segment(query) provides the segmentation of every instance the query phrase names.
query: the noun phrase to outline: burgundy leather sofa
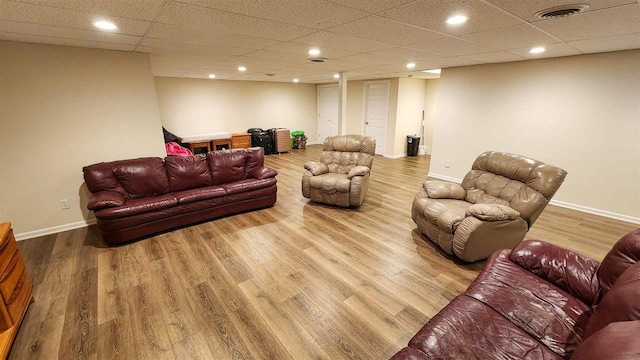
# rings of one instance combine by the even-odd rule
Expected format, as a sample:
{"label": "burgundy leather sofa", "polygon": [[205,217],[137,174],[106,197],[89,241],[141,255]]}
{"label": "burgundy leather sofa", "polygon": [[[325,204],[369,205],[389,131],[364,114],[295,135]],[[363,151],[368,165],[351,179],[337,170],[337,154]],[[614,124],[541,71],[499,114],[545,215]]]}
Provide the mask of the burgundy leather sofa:
{"label": "burgundy leather sofa", "polygon": [[264,150],[259,148],[212,152],[204,155],[183,157],[170,155],[164,159],[154,157],[142,158],[94,164],[83,168],[85,182],[92,195],[88,202],[87,208],[94,211],[98,227],[105,242],[111,244],[122,243],[167,230],[227,215],[272,206],[277,200],[276,171],[264,166]]}
{"label": "burgundy leather sofa", "polygon": [[640,229],[628,234],[618,241],[601,263],[565,249],[541,241],[525,241],[512,250],[500,250],[491,255],[484,269],[464,293],[454,299],[425,325],[393,359],[580,359],[640,359],[640,342],[636,339],[640,329],[640,255]]}

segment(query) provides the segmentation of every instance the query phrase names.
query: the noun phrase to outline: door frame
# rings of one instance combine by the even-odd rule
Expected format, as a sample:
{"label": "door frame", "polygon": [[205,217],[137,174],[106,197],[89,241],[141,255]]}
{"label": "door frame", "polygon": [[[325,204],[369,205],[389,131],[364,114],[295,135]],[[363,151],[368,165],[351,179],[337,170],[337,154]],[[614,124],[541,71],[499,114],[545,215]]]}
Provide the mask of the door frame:
{"label": "door frame", "polygon": [[[321,135],[320,134],[320,116],[319,118],[320,110],[320,89],[323,88],[330,88],[335,87],[338,91],[338,97],[339,95],[340,97],[338,84],[326,84],[322,85],[318,85],[317,88],[317,103],[316,110],[317,117],[316,115],[317,136]],[[339,106],[339,98],[335,99],[337,100],[336,104],[338,111],[338,116],[340,111]],[[318,138],[317,142],[314,143],[318,143],[322,144],[324,140],[325,139],[320,139]],[[339,129],[340,124],[338,124],[338,135],[340,132],[340,127]]]}
{"label": "door frame", "polygon": [[363,97],[362,126],[362,134],[366,136],[366,129],[367,107],[368,85],[385,84],[387,85],[387,92],[386,115],[386,120],[384,128],[384,142],[381,151],[383,152],[377,155],[385,155],[386,149],[386,144],[388,132],[389,109],[390,107],[390,94],[391,80],[380,80],[364,81]]}

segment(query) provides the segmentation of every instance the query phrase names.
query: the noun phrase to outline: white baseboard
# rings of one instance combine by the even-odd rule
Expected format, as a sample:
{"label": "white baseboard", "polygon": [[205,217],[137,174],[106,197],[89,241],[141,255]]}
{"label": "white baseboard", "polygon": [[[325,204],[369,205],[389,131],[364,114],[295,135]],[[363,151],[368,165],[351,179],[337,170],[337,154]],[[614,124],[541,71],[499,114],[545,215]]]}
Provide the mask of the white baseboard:
{"label": "white baseboard", "polygon": [[52,234],[75,229],[85,227],[96,224],[96,218],[91,219],[75,222],[42,229],[32,231],[23,233],[15,234],[15,240],[19,241],[33,238]]}
{"label": "white baseboard", "polygon": [[435,173],[429,172],[427,176],[433,178],[448,181],[454,182],[460,184],[462,181],[462,179],[457,178],[439,174]]}
{"label": "white baseboard", "polygon": [[390,154],[384,154],[383,157],[388,158],[395,159],[405,157],[408,155],[404,154],[392,155]]}
{"label": "white baseboard", "polygon": [[[609,218],[613,219],[632,223],[636,224],[640,224],[640,218],[627,215],[585,206],[552,199],[549,203],[553,205],[578,211],[584,212]],[[444,175],[429,172],[428,176],[434,178],[453,182],[457,183],[461,183],[462,179],[452,177]]]}

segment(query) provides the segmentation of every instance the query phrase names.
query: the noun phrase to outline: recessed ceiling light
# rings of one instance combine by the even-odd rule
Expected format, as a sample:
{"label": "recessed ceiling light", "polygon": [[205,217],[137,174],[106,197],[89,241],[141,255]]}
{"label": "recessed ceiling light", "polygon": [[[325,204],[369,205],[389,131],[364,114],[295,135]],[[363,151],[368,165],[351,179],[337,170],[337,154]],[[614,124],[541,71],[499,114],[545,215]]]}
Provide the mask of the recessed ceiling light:
{"label": "recessed ceiling light", "polygon": [[425,70],[422,72],[436,74],[441,74],[441,69],[432,69],[430,70]]}
{"label": "recessed ceiling light", "polygon": [[217,78],[216,77],[216,75],[214,74],[210,74],[207,76],[211,79]]}
{"label": "recessed ceiling light", "polygon": [[456,15],[451,17],[446,20],[446,23],[452,25],[456,25],[464,23],[467,21],[468,17],[463,15]]}
{"label": "recessed ceiling light", "polygon": [[416,64],[414,63],[407,63],[406,66],[408,69],[412,69],[415,68]]}
{"label": "recessed ceiling light", "polygon": [[294,83],[298,83],[299,81],[299,79],[298,78],[294,78],[293,81]]}
{"label": "recessed ceiling light", "polygon": [[239,66],[238,69],[239,71],[243,72],[247,70],[248,69],[244,66]]}
{"label": "recessed ceiling light", "polygon": [[529,53],[533,54],[537,54],[542,53],[546,51],[546,48],[544,47],[535,47],[531,49],[530,48]]}
{"label": "recessed ceiling light", "polygon": [[92,24],[96,27],[103,30],[115,30],[118,28],[117,27],[114,23],[107,21],[97,21]]}
{"label": "recessed ceiling light", "polygon": [[340,75],[338,74],[334,74],[333,77],[335,79],[339,79],[340,77]]}
{"label": "recessed ceiling light", "polygon": [[320,50],[315,48],[313,48],[308,51],[309,56],[310,55],[311,55],[315,56],[320,54]]}

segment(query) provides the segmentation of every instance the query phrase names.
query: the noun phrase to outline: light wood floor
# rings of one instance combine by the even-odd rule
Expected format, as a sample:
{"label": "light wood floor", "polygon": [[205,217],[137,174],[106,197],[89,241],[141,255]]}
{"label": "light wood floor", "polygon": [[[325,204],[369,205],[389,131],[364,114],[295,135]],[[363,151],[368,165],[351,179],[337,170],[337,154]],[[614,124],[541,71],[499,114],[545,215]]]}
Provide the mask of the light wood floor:
{"label": "light wood floor", "polygon": [[[407,343],[413,334],[434,314],[467,287],[484,263],[463,264],[445,257],[417,234],[409,213],[412,200],[429,170],[428,156],[395,159],[375,158],[368,195],[360,209],[342,209],[309,203],[301,194],[300,185],[304,161],[319,159],[320,146],[307,149],[267,157],[266,164],[278,170],[278,202],[272,208],[224,218],[160,235],[121,247],[107,248],[99,241],[94,227],[19,242],[34,289],[35,302],[31,305],[9,358],[14,359],[317,359],[387,359]],[[560,244],[600,260],[619,237],[637,226],[551,206],[544,212],[527,236]]]}

